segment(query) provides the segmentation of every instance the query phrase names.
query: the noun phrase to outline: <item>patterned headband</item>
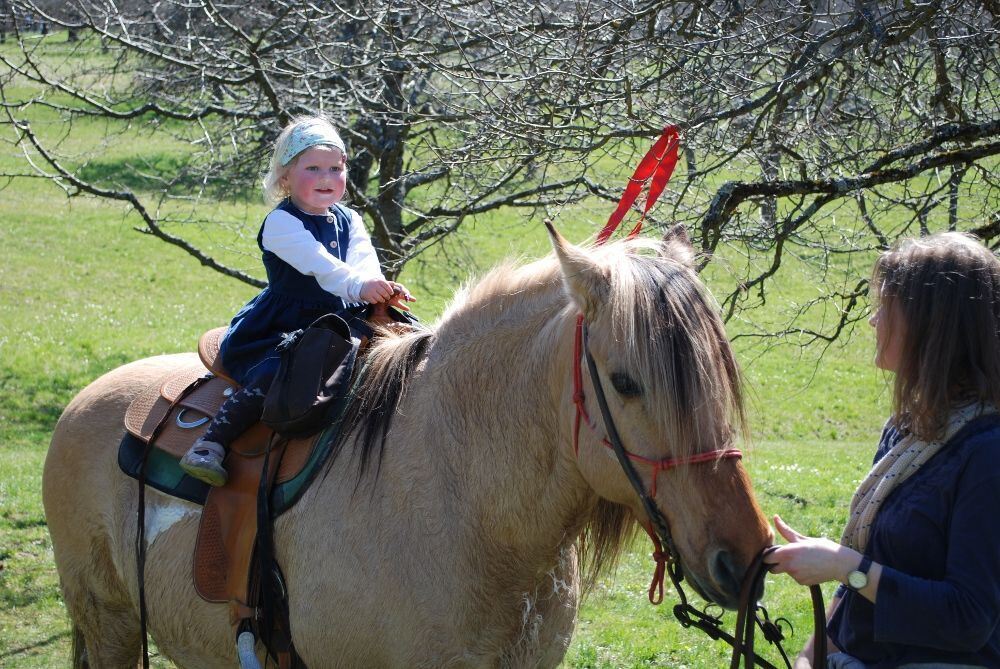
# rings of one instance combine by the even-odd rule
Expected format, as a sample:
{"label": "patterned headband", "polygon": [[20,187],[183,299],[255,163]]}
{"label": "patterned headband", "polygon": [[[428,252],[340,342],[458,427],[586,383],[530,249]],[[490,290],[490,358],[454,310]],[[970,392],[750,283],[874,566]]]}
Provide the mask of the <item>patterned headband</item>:
{"label": "patterned headband", "polygon": [[338,149],[346,156],[345,146],[340,136],[329,124],[322,122],[308,122],[297,126],[292,131],[286,148],[280,159],[280,165],[285,166],[306,149],[320,145],[328,145]]}

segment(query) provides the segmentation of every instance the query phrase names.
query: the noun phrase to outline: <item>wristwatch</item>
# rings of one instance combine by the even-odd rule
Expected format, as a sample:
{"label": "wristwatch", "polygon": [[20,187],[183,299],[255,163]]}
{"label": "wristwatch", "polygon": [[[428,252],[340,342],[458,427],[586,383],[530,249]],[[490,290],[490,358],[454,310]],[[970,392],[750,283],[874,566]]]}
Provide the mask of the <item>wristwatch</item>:
{"label": "wristwatch", "polygon": [[868,585],[868,572],[873,560],[869,556],[864,556],[856,570],[847,573],[847,583],[848,587],[855,591],[861,590]]}

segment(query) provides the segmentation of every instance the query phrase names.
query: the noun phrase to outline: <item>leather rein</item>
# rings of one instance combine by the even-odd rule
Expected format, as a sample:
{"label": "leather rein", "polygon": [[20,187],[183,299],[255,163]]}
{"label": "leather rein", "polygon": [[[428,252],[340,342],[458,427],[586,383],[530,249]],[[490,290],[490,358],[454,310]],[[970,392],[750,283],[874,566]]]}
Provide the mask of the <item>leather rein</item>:
{"label": "leather rein", "polygon": [[[607,435],[601,442],[614,452],[619,463],[641,501],[649,522],[643,526],[653,543],[656,566],[648,594],[651,604],[662,603],[664,573],[668,574],[681,601],[672,611],[683,627],[696,627],[715,640],[723,640],[733,648],[730,669],[738,669],[741,660],[747,669],[758,666],[768,669],[779,669],[754,653],[755,629],[759,627],[765,639],[777,648],[787,668],[791,669],[791,663],[780,642],[785,638],[780,623],[789,623],[782,617],[772,621],[766,609],[756,601],[769,568],[762,558],[775,547],[766,547],[755,559],[742,583],[735,635],[722,630],[722,615],[698,609],[689,603],[682,586],[684,576],[679,554],[673,541],[668,521],[655,502],[656,484],[659,473],[677,467],[742,457],[741,451],[733,448],[713,450],[677,458],[651,459],[632,453],[625,449],[609,409],[608,402],[587,342],[587,329],[583,316],[579,314],[576,324],[574,342],[573,401],[576,407],[573,435],[574,454],[579,456],[579,426],[585,421],[592,430],[598,429],[586,411],[581,361],[585,358]],[[825,667],[827,651],[823,597],[819,586],[810,586],[814,623],[814,649],[813,668],[818,669]],[[633,463],[640,463],[653,468],[652,488],[648,493]]]}

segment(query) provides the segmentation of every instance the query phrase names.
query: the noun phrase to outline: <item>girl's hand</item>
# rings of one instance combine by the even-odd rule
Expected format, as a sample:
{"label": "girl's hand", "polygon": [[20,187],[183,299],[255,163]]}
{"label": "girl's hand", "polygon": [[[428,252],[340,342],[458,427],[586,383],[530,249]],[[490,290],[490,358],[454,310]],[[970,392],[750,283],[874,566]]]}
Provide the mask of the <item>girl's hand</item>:
{"label": "girl's hand", "polygon": [[773,550],[764,558],[765,562],[772,565],[772,573],[787,573],[800,584],[810,586],[833,580],[843,582],[849,572],[857,566],[861,559],[861,555],[853,550],[827,539],[806,537],[788,526],[777,514],[774,518],[775,528],[789,543]]}
{"label": "girl's hand", "polygon": [[409,307],[404,304],[404,302],[415,302],[416,300],[402,284],[395,282],[389,282],[393,288],[393,294],[387,302],[388,306],[394,307],[403,311],[410,311]]}
{"label": "girl's hand", "polygon": [[380,278],[367,280],[362,286],[359,296],[361,300],[370,304],[380,304],[389,300],[393,297],[394,293],[393,283]]}

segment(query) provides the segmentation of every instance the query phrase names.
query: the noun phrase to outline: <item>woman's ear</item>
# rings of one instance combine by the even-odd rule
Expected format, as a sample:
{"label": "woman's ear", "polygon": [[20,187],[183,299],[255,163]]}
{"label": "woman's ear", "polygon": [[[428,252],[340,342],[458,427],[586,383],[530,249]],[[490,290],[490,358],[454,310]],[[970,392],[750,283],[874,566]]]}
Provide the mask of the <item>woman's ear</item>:
{"label": "woman's ear", "polygon": [[594,319],[605,302],[610,288],[610,274],[607,268],[601,265],[583,250],[567,242],[556,230],[550,222],[545,222],[562,271],[562,276],[568,292],[573,300],[588,320]]}

